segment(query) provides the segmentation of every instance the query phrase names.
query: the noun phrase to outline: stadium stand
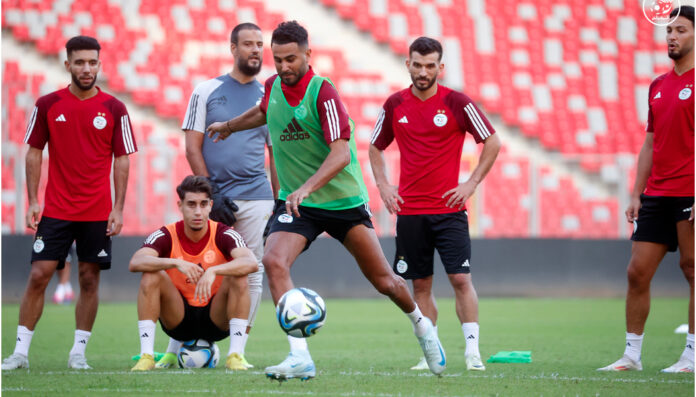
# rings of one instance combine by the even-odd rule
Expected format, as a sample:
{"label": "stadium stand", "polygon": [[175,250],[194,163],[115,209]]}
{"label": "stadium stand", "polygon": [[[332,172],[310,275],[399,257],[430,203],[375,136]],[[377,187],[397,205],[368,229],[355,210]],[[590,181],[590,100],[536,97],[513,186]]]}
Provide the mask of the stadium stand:
{"label": "stadium stand", "polygon": [[[641,144],[646,109],[642,102],[652,77],[666,69],[663,38],[641,20],[640,8],[626,6],[620,1],[505,3],[500,0],[436,1],[388,0],[321,0],[323,4],[399,55],[406,54],[408,42],[421,34],[442,38],[448,67],[445,78],[457,84],[489,112],[554,154],[603,154],[607,156],[579,161],[583,171],[600,179],[615,153],[635,153]],[[136,105],[151,109],[162,120],[181,120],[191,91],[198,82],[229,70],[228,29],[239,21],[254,21],[269,33],[284,16],[270,10],[259,0],[58,0],[2,0],[2,31],[18,41],[32,43],[37,52],[49,57],[62,54],[64,40],[76,34],[96,35],[104,47],[102,81],[109,91],[126,96]],[[549,169],[532,167],[528,158],[503,155],[479,193],[475,229],[485,237],[619,237],[627,233],[619,227],[618,199],[585,193],[572,178]],[[151,133],[154,126],[134,120],[141,153],[131,161],[140,178],[131,179],[127,205],[138,209],[129,213],[125,234],[144,233],[168,216],[167,205],[151,208],[142,203],[165,202],[174,182],[190,171],[183,155],[181,136],[172,133],[170,139]],[[367,151],[371,129],[384,98],[399,88],[384,82],[377,73],[352,70],[341,48],[315,47],[313,58],[314,69],[334,80],[355,123],[358,148],[380,235],[393,233],[393,217],[386,214],[372,180]],[[3,60],[3,123],[3,143],[12,142],[8,161],[3,147],[3,232],[24,232],[13,217],[18,213],[11,192],[23,189],[14,179],[27,114],[42,91],[42,74],[24,74],[17,62]],[[398,179],[398,153],[387,152],[392,182]],[[265,48],[263,75],[273,73],[272,59],[269,47]],[[540,180],[535,191],[531,188],[532,180]]]}

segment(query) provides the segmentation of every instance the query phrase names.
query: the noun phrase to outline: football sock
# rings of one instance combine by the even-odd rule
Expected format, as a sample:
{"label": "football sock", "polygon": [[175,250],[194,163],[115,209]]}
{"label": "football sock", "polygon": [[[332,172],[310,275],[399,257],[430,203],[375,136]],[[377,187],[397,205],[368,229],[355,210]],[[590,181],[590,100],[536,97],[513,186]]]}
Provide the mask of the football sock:
{"label": "football sock", "polygon": [[141,345],[141,354],[149,354],[154,356],[155,327],[155,322],[151,320],[142,320],[138,321],[138,325]]}
{"label": "football sock", "polygon": [[28,352],[31,342],[32,337],[34,332],[25,327],[21,325],[17,327],[17,337],[16,344],[14,352],[15,353],[21,354],[28,357]]}
{"label": "football sock", "polygon": [[242,349],[241,354],[244,355],[245,353],[245,347],[249,337],[249,334],[245,332],[243,338]]}
{"label": "football sock", "polygon": [[73,292],[70,281],[60,285],[59,287],[62,286],[63,292],[65,294],[73,293]]}
{"label": "football sock", "polygon": [[462,323],[461,327],[465,338],[465,342],[466,346],[465,351],[465,355],[473,355],[480,356],[479,347],[479,324],[475,322],[470,322],[468,323]]}
{"label": "football sock", "polygon": [[171,353],[178,354],[179,351],[183,343],[184,342],[182,342],[170,337],[168,346],[166,352],[167,353]]}
{"label": "football sock", "polygon": [[230,344],[228,355],[234,353],[243,354],[243,347],[245,331],[248,324],[248,319],[243,319],[234,318],[229,320]]}
{"label": "football sock", "polygon": [[307,342],[305,338],[298,338],[288,335],[288,341],[290,345],[290,349],[292,353],[294,351],[303,350],[308,351],[308,347]]}
{"label": "football sock", "polygon": [[248,320],[249,326],[253,326],[260,304],[262,296],[263,289],[261,284],[257,285],[251,285],[250,283],[249,288],[250,308]]}
{"label": "football sock", "polygon": [[632,333],[626,332],[626,345],[624,355],[630,358],[635,362],[640,362],[641,356],[642,343],[644,335],[639,335]]}
{"label": "football sock", "polygon": [[691,334],[687,333],[686,339],[686,343],[685,348],[682,354],[682,358],[684,358],[692,362],[694,362],[694,335],[692,332]]}
{"label": "football sock", "polygon": [[84,356],[86,347],[88,342],[91,335],[91,332],[76,329],[74,337],[74,343],[72,348],[69,354],[71,355],[80,355]]}
{"label": "football sock", "polygon": [[414,331],[417,337],[421,337],[424,336],[428,329],[426,326],[426,322],[422,321],[423,317],[424,317],[417,305],[414,311],[410,313],[407,313],[407,315],[412,322]]}

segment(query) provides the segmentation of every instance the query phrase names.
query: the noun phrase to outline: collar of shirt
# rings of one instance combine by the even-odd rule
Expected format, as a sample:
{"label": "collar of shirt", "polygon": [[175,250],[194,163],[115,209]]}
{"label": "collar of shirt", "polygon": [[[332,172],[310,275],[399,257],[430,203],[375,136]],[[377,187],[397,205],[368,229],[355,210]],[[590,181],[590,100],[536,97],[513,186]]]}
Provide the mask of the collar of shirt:
{"label": "collar of shirt", "polygon": [[307,88],[312,78],[315,74],[311,66],[310,65],[307,72],[294,86],[289,86],[281,81],[281,87],[284,95],[287,101],[290,106],[296,106],[300,103],[304,96]]}

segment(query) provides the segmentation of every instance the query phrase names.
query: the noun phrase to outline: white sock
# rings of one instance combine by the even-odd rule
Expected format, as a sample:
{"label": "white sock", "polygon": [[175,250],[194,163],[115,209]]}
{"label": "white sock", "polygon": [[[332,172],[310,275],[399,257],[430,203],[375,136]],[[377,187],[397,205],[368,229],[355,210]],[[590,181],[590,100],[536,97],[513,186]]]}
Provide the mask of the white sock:
{"label": "white sock", "polygon": [[18,324],[17,331],[17,338],[14,353],[20,354],[28,357],[28,353],[34,331],[31,331],[27,328]]}
{"label": "white sock", "polygon": [[626,345],[624,355],[636,362],[640,362],[641,356],[642,343],[644,335],[639,335],[632,333],[626,332]]}
{"label": "white sock", "polygon": [[82,330],[75,330],[74,343],[69,355],[79,355],[84,356],[86,347],[88,342],[91,335],[91,332],[86,331]]}
{"label": "white sock", "polygon": [[244,355],[245,353],[245,347],[247,343],[249,336],[249,334],[245,332],[243,337],[243,341],[241,354]]}
{"label": "white sock", "polygon": [[438,330],[438,326],[434,325],[433,328],[435,333],[438,337],[439,338]]}
{"label": "white sock", "polygon": [[244,337],[246,329],[248,325],[248,319],[243,319],[234,318],[229,320],[230,344],[228,355],[234,353],[243,354],[243,344],[245,339]]}
{"label": "white sock", "polygon": [[55,295],[61,297],[65,294],[65,288],[63,284],[58,284],[55,291]]}
{"label": "white sock", "polygon": [[692,332],[691,334],[687,333],[686,340],[685,348],[682,354],[682,358],[685,358],[693,363],[694,361],[694,335]]}
{"label": "white sock", "polygon": [[62,284],[63,291],[65,294],[74,292],[73,291],[70,282],[65,282],[67,283]]}
{"label": "white sock", "polygon": [[413,328],[415,333],[417,337],[422,337],[428,331],[428,327],[426,325],[427,322],[422,321],[424,317],[418,306],[416,305],[415,309],[412,313],[407,313],[407,315],[412,322]]}
{"label": "white sock", "polygon": [[305,338],[298,338],[288,335],[288,341],[290,345],[290,348],[291,352],[303,350],[304,351],[308,351],[308,347],[307,342]]}
{"label": "white sock", "polygon": [[171,353],[178,354],[179,351],[183,343],[184,342],[182,342],[170,337],[168,346],[166,352],[167,353]]}
{"label": "white sock", "polygon": [[479,347],[479,324],[475,322],[471,322],[467,323],[462,323],[461,327],[465,338],[465,355],[471,355],[480,356]]}
{"label": "white sock", "polygon": [[138,322],[141,347],[141,356],[144,354],[149,354],[154,356],[155,328],[155,322],[151,320],[142,320]]}

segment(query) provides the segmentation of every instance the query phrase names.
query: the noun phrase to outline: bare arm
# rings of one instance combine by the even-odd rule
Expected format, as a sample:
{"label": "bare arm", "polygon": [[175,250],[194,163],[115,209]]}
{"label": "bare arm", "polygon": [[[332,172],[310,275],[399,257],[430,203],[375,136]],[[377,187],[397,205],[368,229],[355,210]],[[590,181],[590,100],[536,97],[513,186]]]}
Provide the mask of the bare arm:
{"label": "bare arm", "polygon": [[496,159],[501,147],[501,142],[497,134],[493,134],[484,141],[484,146],[479,158],[478,164],[467,181],[458,185],[456,188],[451,189],[443,194],[443,198],[449,197],[446,204],[449,207],[457,207],[460,209],[464,206],[467,199],[474,193],[476,188],[485,177],[492,167]]}
{"label": "bare arm", "polygon": [[631,194],[629,205],[625,212],[626,217],[628,222],[632,222],[638,218],[638,213],[641,206],[640,197],[646,187],[649,176],[651,171],[652,163],[653,143],[654,133],[648,131],[638,157],[636,177],[633,190]]}
{"label": "bare arm", "polygon": [[238,247],[230,251],[233,260],[229,262],[207,268],[197,283],[193,298],[202,301],[208,301],[211,297],[211,289],[217,275],[223,276],[244,277],[258,270],[258,264],[255,257],[250,249],[246,247]]}
{"label": "bare arm", "polygon": [[186,156],[187,160],[194,175],[209,177],[209,175],[202,153],[202,147],[204,139],[204,134],[198,131],[190,130],[184,130],[185,134]]}
{"label": "bare arm", "polygon": [[383,150],[378,149],[375,145],[371,144],[369,148],[369,154],[370,162],[373,173],[381,198],[390,214],[394,214],[400,211],[399,202],[404,203],[404,201],[398,193],[398,187],[390,184],[386,175],[386,163],[385,163]]}
{"label": "bare arm", "polygon": [[216,133],[218,136],[214,139],[214,143],[225,139],[230,135],[235,132],[241,131],[258,127],[266,124],[266,114],[261,111],[260,105],[256,105],[237,117],[225,122],[216,122],[211,124],[207,129],[208,134],[210,138],[214,138]]}
{"label": "bare arm", "polygon": [[161,258],[155,249],[147,247],[143,247],[135,252],[129,264],[129,272],[153,272],[175,268],[185,275],[194,282],[198,281],[203,273],[203,270],[197,265],[180,259],[170,258]]}
{"label": "bare arm", "polygon": [[268,146],[269,162],[270,180],[274,199],[278,199],[279,189],[279,182],[275,165],[275,161],[273,155],[273,151],[272,146]]}
{"label": "bare arm", "polygon": [[31,146],[29,146],[29,150],[26,154],[25,162],[25,166],[27,190],[28,203],[29,203],[26,216],[26,226],[36,231],[41,212],[38,200],[38,188],[41,174],[42,154],[42,150]]}
{"label": "bare arm", "polygon": [[109,236],[114,236],[119,234],[123,225],[123,211],[125,200],[129,170],[129,160],[128,155],[123,155],[121,156],[115,157],[113,175],[115,194],[115,200],[113,208],[108,218],[106,234]]}
{"label": "bare arm", "polygon": [[302,201],[313,192],[321,188],[340,172],[344,168],[350,163],[350,152],[348,139],[338,139],[329,144],[330,150],[329,154],[316,172],[299,188],[286,197],[286,210],[288,214],[292,213],[296,216],[300,216],[298,208]]}

